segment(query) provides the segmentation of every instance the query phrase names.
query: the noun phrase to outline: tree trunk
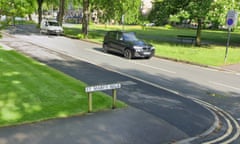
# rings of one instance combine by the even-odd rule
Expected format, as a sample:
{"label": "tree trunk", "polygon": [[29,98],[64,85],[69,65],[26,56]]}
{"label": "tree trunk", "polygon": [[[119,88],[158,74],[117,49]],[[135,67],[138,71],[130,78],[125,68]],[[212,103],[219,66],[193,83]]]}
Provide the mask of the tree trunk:
{"label": "tree trunk", "polygon": [[57,18],[60,25],[62,26],[64,13],[65,4],[65,0],[61,0],[60,2],[59,9],[58,18]]}
{"label": "tree trunk", "polygon": [[40,26],[42,19],[42,5],[44,0],[37,0],[38,2],[38,23]]}
{"label": "tree trunk", "polygon": [[15,22],[15,16],[12,16],[12,25],[15,26],[16,25]]}
{"label": "tree trunk", "polygon": [[84,36],[84,38],[86,38],[88,34],[88,29],[89,15],[89,0],[83,0],[83,13],[82,28],[82,32]]}
{"label": "tree trunk", "polygon": [[31,14],[28,14],[28,17],[31,22],[33,20]]}
{"label": "tree trunk", "polygon": [[201,37],[202,23],[202,19],[200,18],[199,17],[197,21],[198,21],[197,31],[196,38],[196,46],[201,46]]}

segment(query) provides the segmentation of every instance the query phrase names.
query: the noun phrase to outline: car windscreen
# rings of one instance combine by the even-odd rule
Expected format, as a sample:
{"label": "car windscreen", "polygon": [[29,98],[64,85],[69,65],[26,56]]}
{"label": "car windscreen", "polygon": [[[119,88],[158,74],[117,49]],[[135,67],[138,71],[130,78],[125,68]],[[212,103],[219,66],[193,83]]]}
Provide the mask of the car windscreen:
{"label": "car windscreen", "polygon": [[50,26],[59,26],[59,23],[50,21],[48,22]]}
{"label": "car windscreen", "polygon": [[123,39],[126,41],[138,41],[138,39],[134,33],[123,33]]}

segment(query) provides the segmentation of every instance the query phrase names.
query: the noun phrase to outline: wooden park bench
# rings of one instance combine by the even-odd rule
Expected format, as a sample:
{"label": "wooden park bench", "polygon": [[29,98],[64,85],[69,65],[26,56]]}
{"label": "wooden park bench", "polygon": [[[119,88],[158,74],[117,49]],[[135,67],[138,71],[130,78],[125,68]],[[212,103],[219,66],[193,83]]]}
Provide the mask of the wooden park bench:
{"label": "wooden park bench", "polygon": [[196,40],[196,36],[182,35],[177,35],[177,39],[181,41],[181,43],[188,42],[192,42],[190,43],[195,44]]}

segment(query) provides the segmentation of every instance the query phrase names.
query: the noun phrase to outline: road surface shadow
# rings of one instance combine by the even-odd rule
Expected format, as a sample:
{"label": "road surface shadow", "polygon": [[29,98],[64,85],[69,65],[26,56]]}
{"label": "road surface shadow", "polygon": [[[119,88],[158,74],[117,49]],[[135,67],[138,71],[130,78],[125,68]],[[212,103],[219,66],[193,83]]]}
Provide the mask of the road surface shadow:
{"label": "road surface shadow", "polygon": [[[73,59],[69,57],[64,56],[64,60],[46,60],[48,61],[40,60],[40,61],[65,73],[90,85],[106,84],[118,82],[123,83],[122,89],[118,90],[118,99],[119,99],[134,107],[147,112],[168,122],[180,129],[190,136],[194,136],[199,134],[204,131],[212,125],[213,121],[213,117],[211,113],[207,110],[198,104],[190,100],[164,90],[127,77],[107,70],[85,62]],[[196,89],[200,86],[188,82],[181,79],[168,79],[169,80],[182,85],[179,87],[184,87],[183,83]],[[106,91],[107,94],[111,95],[111,91]],[[127,71],[135,71],[133,69]],[[142,73],[139,70],[138,73]]]}

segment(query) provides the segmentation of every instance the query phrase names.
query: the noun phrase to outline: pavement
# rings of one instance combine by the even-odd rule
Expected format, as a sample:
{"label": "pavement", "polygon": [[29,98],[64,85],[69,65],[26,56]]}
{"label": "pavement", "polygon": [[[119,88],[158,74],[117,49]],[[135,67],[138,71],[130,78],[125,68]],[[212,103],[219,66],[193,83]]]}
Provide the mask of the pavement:
{"label": "pavement", "polygon": [[[56,119],[34,123],[16,126],[4,127],[0,129],[0,144],[62,144],[68,143],[71,144],[134,144],[151,144],[174,143],[175,141],[192,137],[183,130],[179,129],[167,121],[158,117],[158,118],[144,111],[134,107],[130,106],[128,108],[105,111],[97,113],[93,113],[87,114],[83,116],[76,116],[68,118]],[[237,73],[240,73],[240,64],[235,64],[237,65],[232,65],[220,67],[219,69],[226,70]],[[36,52],[32,57],[41,57],[38,51],[28,49],[26,52]],[[42,58],[44,59],[50,55],[58,57],[52,53],[42,52]],[[7,49],[11,49],[9,46],[3,45]]]}
{"label": "pavement", "polygon": [[[0,128],[0,143],[3,144],[114,144],[153,144],[166,143],[170,140],[174,141],[174,138],[179,138],[184,136],[181,131],[172,126],[168,122],[162,121],[155,121],[153,116],[132,107],[125,109],[120,109],[90,114],[83,116],[78,116],[62,119],[49,120],[43,122],[23,125],[10,127]],[[147,133],[148,137],[145,136]]]}
{"label": "pavement", "polygon": [[229,71],[240,74],[240,63],[237,64],[225,65],[221,67],[223,69],[227,71]]}

